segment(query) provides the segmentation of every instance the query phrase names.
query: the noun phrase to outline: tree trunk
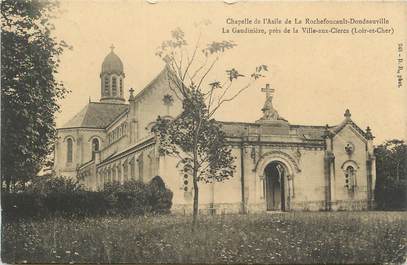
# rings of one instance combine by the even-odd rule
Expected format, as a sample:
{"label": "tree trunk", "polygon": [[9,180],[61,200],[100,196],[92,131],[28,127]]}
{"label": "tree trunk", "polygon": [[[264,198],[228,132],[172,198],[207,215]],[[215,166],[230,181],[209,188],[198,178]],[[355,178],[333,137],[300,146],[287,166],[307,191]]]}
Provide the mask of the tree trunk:
{"label": "tree trunk", "polygon": [[195,134],[193,148],[193,175],[194,195],[193,216],[193,225],[192,230],[194,231],[196,227],[197,223],[198,215],[198,205],[199,199],[198,201],[199,196],[198,181],[198,140],[201,123],[201,120],[200,120]]}
{"label": "tree trunk", "polygon": [[199,195],[198,184],[196,178],[196,174],[194,171],[193,187],[194,185],[194,193],[193,210],[193,225],[192,230],[194,230],[196,228],[198,216],[198,209]]}

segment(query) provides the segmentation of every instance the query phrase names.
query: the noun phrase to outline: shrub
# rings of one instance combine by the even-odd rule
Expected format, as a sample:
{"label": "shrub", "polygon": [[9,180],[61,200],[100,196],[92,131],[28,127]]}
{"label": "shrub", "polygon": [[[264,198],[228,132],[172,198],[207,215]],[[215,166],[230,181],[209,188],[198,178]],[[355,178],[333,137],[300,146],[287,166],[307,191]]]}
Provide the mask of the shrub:
{"label": "shrub", "polygon": [[148,201],[148,191],[147,186],[145,183],[138,181],[131,180],[122,184],[115,182],[106,184],[103,191],[105,197],[108,203],[109,212],[115,214],[122,214],[126,215],[133,214],[139,215],[149,211],[150,209]]}
{"label": "shrub", "polygon": [[115,182],[106,184],[103,191],[86,191],[77,183],[69,179],[60,178],[50,179],[45,178],[39,179],[29,185],[24,192],[14,193],[2,192],[2,200],[3,216],[10,218],[17,217],[29,217],[62,215],[65,216],[89,216],[112,215],[141,215],[152,212],[155,213],[169,213],[172,203],[172,192],[166,188],[164,183],[160,177],[156,177],[148,184],[138,181],[131,180],[122,184]]}
{"label": "shrub", "polygon": [[80,185],[78,181],[66,177],[60,176],[59,177],[46,175],[44,176],[38,176],[33,178],[27,185],[25,191],[42,194],[48,194],[54,192],[75,192],[80,191],[85,189]]}
{"label": "shrub", "polygon": [[2,212],[3,216],[9,218],[13,217],[34,216],[41,215],[45,214],[45,209],[42,205],[43,201],[40,195],[35,193],[29,192],[14,193],[2,192],[1,196],[1,200]]}
{"label": "shrub", "polygon": [[76,192],[52,192],[47,194],[43,197],[43,201],[44,207],[49,215],[67,215],[88,216],[103,215],[107,213],[106,204],[106,200],[102,193],[97,192],[87,191],[78,191]]}
{"label": "shrub", "polygon": [[377,180],[375,192],[375,202],[378,210],[405,210],[407,207],[407,181],[403,180],[398,181],[393,178],[389,177],[385,177]]}
{"label": "shrub", "polygon": [[152,208],[152,212],[159,213],[169,213],[170,209],[172,205],[172,199],[173,195],[172,191],[171,191],[165,187],[165,185],[163,181],[160,176],[156,176],[150,181],[149,186],[149,201]]}

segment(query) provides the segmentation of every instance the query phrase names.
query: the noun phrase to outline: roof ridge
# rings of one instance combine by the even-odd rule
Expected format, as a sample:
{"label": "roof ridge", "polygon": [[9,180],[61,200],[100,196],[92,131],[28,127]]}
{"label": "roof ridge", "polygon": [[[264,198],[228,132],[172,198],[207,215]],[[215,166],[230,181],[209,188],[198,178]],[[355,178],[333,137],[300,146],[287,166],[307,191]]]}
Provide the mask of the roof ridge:
{"label": "roof ridge", "polygon": [[120,103],[106,102],[88,102],[90,103],[95,104],[99,104],[114,105],[130,105],[127,103]]}
{"label": "roof ridge", "polygon": [[[326,128],[326,126],[320,125],[311,125],[295,124],[290,124],[290,127],[305,127],[316,128],[320,129],[318,128],[324,128],[322,129]],[[331,127],[336,127],[334,126],[328,126]]]}
{"label": "roof ridge", "polygon": [[83,122],[85,118],[85,114],[84,116],[83,113],[86,113],[88,108],[89,108],[89,103],[87,104],[77,113],[70,119],[66,122],[64,124],[61,128],[70,127],[66,125],[72,123],[72,121],[76,119],[76,118],[80,118],[80,115],[82,115],[82,117],[80,121],[80,123],[84,123]]}
{"label": "roof ridge", "polygon": [[145,85],[143,89],[141,90],[134,96],[135,100],[142,96],[145,92],[146,91],[151,87],[153,83],[157,81],[159,77],[163,75],[168,70],[166,65],[150,82],[146,85]]}

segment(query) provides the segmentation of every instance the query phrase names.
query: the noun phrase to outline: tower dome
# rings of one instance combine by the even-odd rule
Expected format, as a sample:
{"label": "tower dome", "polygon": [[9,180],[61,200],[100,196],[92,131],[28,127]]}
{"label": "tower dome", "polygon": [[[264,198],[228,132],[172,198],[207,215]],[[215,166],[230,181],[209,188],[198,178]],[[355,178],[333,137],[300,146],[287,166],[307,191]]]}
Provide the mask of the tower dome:
{"label": "tower dome", "polygon": [[125,101],[123,91],[124,83],[124,79],[125,75],[123,69],[123,64],[120,58],[114,52],[114,45],[111,46],[111,51],[105,58],[102,64],[101,72],[100,76],[101,80],[101,102],[112,103],[122,103]]}
{"label": "tower dome", "polygon": [[114,53],[113,48],[112,48],[111,52],[106,56],[102,64],[102,68],[101,72],[104,73],[116,73],[118,74],[123,73],[123,64],[120,58]]}

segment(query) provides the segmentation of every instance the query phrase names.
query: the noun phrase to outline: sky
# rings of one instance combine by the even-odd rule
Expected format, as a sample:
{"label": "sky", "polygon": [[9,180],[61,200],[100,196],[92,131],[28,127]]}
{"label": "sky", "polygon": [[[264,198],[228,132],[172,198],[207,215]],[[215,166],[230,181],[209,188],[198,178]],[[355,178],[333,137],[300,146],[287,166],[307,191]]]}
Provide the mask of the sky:
{"label": "sky", "polygon": [[[401,3],[323,2],[241,2],[231,5],[214,1],[202,3],[194,2],[160,2],[153,5],[143,1],[126,0],[120,1],[61,0],[60,10],[54,20],[55,28],[54,35],[72,46],[73,50],[66,50],[62,56],[58,77],[71,92],[66,98],[60,101],[61,112],[57,114],[57,126],[61,126],[78,112],[91,100],[98,101],[100,97],[100,77],[101,65],[112,44],[124,65],[126,98],[128,98],[127,90],[131,87],[139,91],[160,72],[164,64],[155,54],[159,45],[170,37],[171,29],[180,28],[185,32],[189,45],[195,43],[198,35],[197,23],[211,21],[202,31],[201,44],[213,41],[230,40],[236,43],[236,47],[222,56],[214,70],[208,77],[209,81],[223,78],[226,69],[235,68],[244,73],[251,73],[256,66],[263,64],[269,65],[268,75],[251,86],[233,101],[225,104],[215,117],[219,120],[253,122],[260,118],[265,96],[260,89],[268,82],[275,90],[273,102],[280,115],[293,124],[316,125],[337,125],[344,119],[343,114],[348,107],[351,111],[353,120],[363,129],[370,125],[377,145],[387,139],[399,138],[406,139],[407,131],[407,84],[406,71],[407,7]],[[222,33],[222,28],[231,29],[237,25],[227,24],[227,20],[275,18],[286,19],[324,18],[340,19],[345,17],[364,18],[369,19],[388,18],[389,24],[383,26],[394,30],[392,34],[362,34],[358,35],[344,34],[264,34]],[[397,87],[398,47],[399,43],[403,44],[404,81],[401,87]],[[285,25],[257,25],[256,27],[267,29],[279,28],[283,29]],[[319,28],[331,28],[332,25],[323,25]]]}

